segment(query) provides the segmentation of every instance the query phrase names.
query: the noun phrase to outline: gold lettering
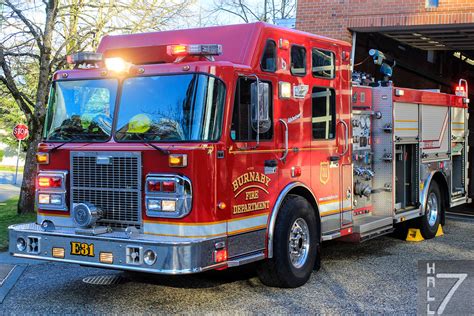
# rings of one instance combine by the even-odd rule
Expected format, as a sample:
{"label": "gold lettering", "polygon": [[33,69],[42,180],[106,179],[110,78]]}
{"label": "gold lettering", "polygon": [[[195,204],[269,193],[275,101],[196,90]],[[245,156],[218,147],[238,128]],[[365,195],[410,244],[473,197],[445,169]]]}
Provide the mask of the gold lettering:
{"label": "gold lettering", "polygon": [[259,193],[258,195],[259,191],[257,190],[253,191],[246,192],[246,200],[255,200],[259,198]]}
{"label": "gold lettering", "polygon": [[249,212],[262,210],[269,209],[270,207],[269,201],[264,201],[260,202],[255,202],[246,204],[242,204],[233,206],[233,214],[240,214]]}

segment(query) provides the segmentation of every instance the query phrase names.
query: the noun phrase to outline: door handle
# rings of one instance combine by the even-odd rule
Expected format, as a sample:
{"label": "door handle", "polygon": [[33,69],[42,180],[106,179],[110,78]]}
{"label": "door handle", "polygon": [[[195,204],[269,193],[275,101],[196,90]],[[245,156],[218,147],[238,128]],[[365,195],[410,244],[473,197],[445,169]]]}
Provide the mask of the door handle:
{"label": "door handle", "polygon": [[330,156],[329,159],[331,162],[335,162],[340,160],[341,158],[341,156],[337,155],[333,155],[335,156]]}
{"label": "door handle", "polygon": [[342,124],[344,127],[345,132],[344,133],[345,142],[344,151],[339,155],[342,156],[343,156],[348,152],[349,148],[349,140],[348,142],[349,134],[348,127],[347,123],[343,120],[339,120],[338,123],[338,124]]}

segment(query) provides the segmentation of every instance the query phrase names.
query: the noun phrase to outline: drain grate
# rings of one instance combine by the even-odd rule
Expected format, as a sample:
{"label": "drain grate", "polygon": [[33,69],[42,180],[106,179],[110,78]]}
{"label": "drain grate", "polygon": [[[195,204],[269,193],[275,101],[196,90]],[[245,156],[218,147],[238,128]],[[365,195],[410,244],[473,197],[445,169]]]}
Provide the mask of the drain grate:
{"label": "drain grate", "polygon": [[113,285],[120,284],[124,283],[128,281],[127,279],[119,275],[100,275],[96,276],[92,276],[86,277],[83,280],[84,283],[95,285]]}

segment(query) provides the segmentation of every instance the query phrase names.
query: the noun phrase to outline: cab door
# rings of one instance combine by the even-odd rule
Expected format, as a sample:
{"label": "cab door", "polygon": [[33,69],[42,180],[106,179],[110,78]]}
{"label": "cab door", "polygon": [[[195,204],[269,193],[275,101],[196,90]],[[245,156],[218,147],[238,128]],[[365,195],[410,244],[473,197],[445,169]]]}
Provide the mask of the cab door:
{"label": "cab door", "polygon": [[[313,47],[311,53],[312,68],[311,69],[313,78],[316,78],[311,88],[312,134],[311,148],[312,180],[312,185],[317,195],[322,225],[322,233],[336,232],[352,224],[351,210],[352,192],[352,168],[350,156],[349,130],[350,114],[350,105],[341,93],[342,89],[342,71],[336,72],[336,64],[342,62],[335,57],[341,55],[332,51]],[[344,75],[348,75],[346,69]],[[346,86],[349,81],[345,80]]]}
{"label": "cab door", "polygon": [[321,222],[322,234],[341,229],[341,158],[338,146],[337,134],[342,130],[337,122],[337,106],[336,89],[329,87],[317,86],[313,86],[311,93],[312,125],[311,158],[312,170],[311,174],[312,180],[312,186],[318,199]]}

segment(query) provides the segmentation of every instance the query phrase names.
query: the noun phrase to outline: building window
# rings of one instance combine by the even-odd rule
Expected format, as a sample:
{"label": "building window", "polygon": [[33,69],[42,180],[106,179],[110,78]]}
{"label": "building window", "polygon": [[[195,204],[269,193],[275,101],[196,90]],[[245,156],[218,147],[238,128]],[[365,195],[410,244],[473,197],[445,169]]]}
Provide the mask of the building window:
{"label": "building window", "polygon": [[313,138],[321,140],[335,139],[335,126],[336,128],[335,119],[336,119],[335,114],[336,106],[335,91],[334,89],[319,87],[314,87],[312,91],[312,122]]}
{"label": "building window", "polygon": [[428,8],[437,8],[439,5],[439,0],[425,0],[425,7]]}
{"label": "building window", "polygon": [[312,73],[314,77],[318,77],[323,78],[330,79],[334,78],[335,74],[335,54],[332,52],[315,48],[312,48]]}
{"label": "building window", "polygon": [[299,46],[293,45],[291,48],[291,74],[293,75],[300,76],[304,76],[306,73],[306,50],[303,46]]}
{"label": "building window", "polygon": [[275,72],[276,70],[277,57],[276,50],[276,43],[272,40],[268,40],[265,47],[261,61],[261,68],[263,71],[270,72]]}

